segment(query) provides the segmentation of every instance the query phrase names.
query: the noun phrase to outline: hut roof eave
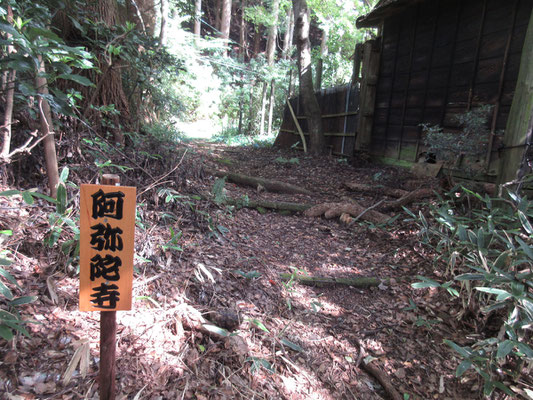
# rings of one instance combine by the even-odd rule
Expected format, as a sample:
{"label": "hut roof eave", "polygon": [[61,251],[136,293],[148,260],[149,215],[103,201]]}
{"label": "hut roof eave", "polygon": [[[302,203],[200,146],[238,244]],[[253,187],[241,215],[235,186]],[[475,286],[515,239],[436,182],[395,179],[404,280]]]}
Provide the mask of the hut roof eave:
{"label": "hut roof eave", "polygon": [[357,28],[374,27],[378,25],[387,17],[394,14],[411,5],[422,0],[380,0],[371,12],[365,15],[358,18],[356,24]]}

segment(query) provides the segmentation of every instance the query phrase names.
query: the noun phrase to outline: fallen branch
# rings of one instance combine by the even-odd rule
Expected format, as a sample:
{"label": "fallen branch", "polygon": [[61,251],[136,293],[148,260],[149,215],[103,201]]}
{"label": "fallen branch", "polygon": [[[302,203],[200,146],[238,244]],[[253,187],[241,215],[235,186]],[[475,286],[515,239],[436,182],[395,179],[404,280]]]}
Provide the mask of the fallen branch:
{"label": "fallen branch", "polygon": [[238,184],[257,188],[259,185],[265,188],[267,191],[284,193],[312,195],[312,192],[304,188],[279,181],[270,180],[262,178],[249,176],[243,174],[233,173],[215,170],[216,171],[209,170],[206,172],[218,177],[227,177],[228,181]]}
{"label": "fallen branch", "polygon": [[350,278],[321,277],[301,275],[302,274],[282,273],[279,276],[284,280],[288,280],[292,279],[303,285],[310,286],[324,287],[328,286],[341,285],[363,288],[376,287],[382,283],[383,279],[372,277],[364,277],[358,276]]}
{"label": "fallen branch", "polygon": [[352,182],[345,182],[344,186],[353,191],[377,194],[381,194],[392,197],[399,198],[406,196],[409,192],[405,190],[401,189],[395,189],[379,185],[371,185],[363,184]]}
{"label": "fallen branch", "polygon": [[361,219],[366,220],[375,224],[385,223],[390,217],[386,215],[371,209],[373,207],[366,209],[364,208],[357,203],[353,202],[349,203],[323,203],[315,206],[306,211],[305,210],[305,215],[311,217],[317,217],[323,215],[328,219],[339,217],[343,214],[348,214],[354,217],[357,217]]}

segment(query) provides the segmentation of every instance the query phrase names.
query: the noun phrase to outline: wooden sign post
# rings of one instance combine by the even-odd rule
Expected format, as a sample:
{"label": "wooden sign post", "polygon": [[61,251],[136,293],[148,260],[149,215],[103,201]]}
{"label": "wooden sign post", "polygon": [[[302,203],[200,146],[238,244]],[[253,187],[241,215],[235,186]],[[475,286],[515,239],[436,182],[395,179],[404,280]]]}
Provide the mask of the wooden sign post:
{"label": "wooden sign post", "polygon": [[131,310],[132,296],[135,213],[136,187],[118,187],[120,179],[117,175],[105,174],[102,178],[102,185],[81,184],[80,199],[80,311],[100,311],[100,349],[99,392],[101,400],[115,400],[115,365],[116,343],[116,310]]}

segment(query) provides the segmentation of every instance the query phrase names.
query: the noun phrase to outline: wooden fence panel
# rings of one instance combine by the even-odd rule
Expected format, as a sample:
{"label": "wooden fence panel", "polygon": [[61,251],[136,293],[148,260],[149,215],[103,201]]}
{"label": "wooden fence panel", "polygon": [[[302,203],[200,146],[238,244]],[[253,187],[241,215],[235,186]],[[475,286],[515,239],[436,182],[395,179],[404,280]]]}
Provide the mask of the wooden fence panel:
{"label": "wooden fence panel", "polygon": [[[356,85],[347,85],[339,87],[328,88],[315,93],[320,106],[326,140],[326,144],[332,154],[336,155],[349,157],[353,155],[358,123],[359,103],[359,91]],[[298,134],[296,126],[287,106],[285,108],[283,121],[277,138],[274,145],[285,148],[294,147],[301,148],[301,141]],[[295,111],[298,122],[303,130],[307,141],[308,135],[307,119],[304,114],[300,96],[289,100]]]}

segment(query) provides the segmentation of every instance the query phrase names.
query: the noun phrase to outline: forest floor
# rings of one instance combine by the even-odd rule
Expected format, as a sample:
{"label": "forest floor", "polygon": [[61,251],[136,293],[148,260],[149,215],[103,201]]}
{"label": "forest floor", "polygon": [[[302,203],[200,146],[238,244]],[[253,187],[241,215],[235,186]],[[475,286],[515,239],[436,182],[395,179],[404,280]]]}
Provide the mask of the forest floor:
{"label": "forest floor", "polygon": [[[407,170],[370,164],[355,166],[331,157],[310,158],[301,153],[267,148],[237,148],[200,141],[183,145],[166,160],[167,169],[147,170],[152,178],[127,178],[127,171],[121,183],[138,186],[138,200],[133,311],[117,312],[117,399],[379,399],[388,397],[380,384],[364,371],[361,364],[369,360],[386,375],[403,399],[444,399],[481,398],[479,381],[467,372],[460,383],[454,374],[459,360],[443,339],[462,341],[464,327],[455,316],[459,308],[446,294],[433,289],[412,289],[417,274],[435,278],[441,275],[434,265],[434,254],[420,244],[416,224],[404,213],[388,226],[381,227],[362,221],[347,225],[337,220],[220,205],[202,196],[211,191],[216,180],[205,171],[219,169],[283,181],[310,189],[313,195],[292,195],[260,191],[225,182],[225,197],[310,203],[335,202],[346,196],[369,208],[383,197],[348,191],[342,183],[355,182],[412,190],[437,184],[430,179],[413,177]],[[53,209],[41,202],[26,206],[19,196],[0,198],[0,229],[12,229],[14,235],[3,239],[2,247],[12,252],[14,274],[26,295],[38,295],[38,301],[20,308],[25,318],[38,322],[27,325],[31,338],[19,335],[10,343],[0,339],[0,394],[7,399],[98,399],[99,314],[78,311],[78,279],[74,268],[65,266],[66,257],[42,244],[49,228],[47,216]],[[340,277],[369,276],[391,279],[371,289],[346,286],[312,287],[281,279],[279,274],[296,272],[317,276]],[[202,317],[233,329],[233,335],[224,337],[201,326]],[[71,181],[89,183],[95,176],[71,166]],[[77,189],[69,189],[73,208],[77,210]],[[413,203],[409,208],[425,213],[424,203]],[[231,320],[237,313],[240,319],[231,327]],[[148,169],[137,160],[135,165]]]}

